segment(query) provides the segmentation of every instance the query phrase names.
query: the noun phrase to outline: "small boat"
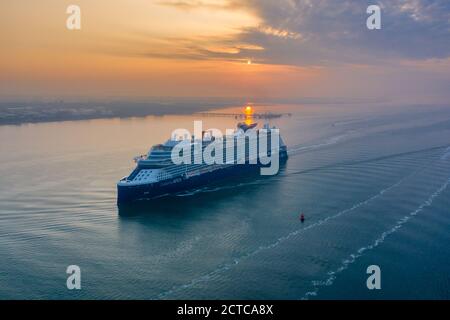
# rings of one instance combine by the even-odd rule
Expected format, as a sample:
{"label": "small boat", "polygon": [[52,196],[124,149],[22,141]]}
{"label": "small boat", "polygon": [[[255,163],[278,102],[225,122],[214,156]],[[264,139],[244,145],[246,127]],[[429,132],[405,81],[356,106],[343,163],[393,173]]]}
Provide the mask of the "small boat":
{"label": "small boat", "polygon": [[305,221],[305,217],[303,213],[302,213],[300,217],[300,221],[303,223]]}

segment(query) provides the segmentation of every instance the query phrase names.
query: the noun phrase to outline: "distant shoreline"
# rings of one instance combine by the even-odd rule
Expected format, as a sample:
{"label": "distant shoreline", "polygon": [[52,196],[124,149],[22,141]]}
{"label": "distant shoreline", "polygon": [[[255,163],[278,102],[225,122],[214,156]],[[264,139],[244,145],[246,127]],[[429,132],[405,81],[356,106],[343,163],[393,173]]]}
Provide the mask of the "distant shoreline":
{"label": "distant shoreline", "polygon": [[81,103],[60,101],[58,102],[37,102],[32,103],[26,102],[15,102],[0,103],[0,125],[21,125],[28,124],[52,122],[75,121],[118,118],[123,119],[128,118],[154,116],[177,115],[187,115],[199,112],[205,112],[235,105],[232,101],[211,103],[206,101],[198,102],[172,102],[168,103],[156,102],[110,102],[106,103],[96,102],[85,102]]}
{"label": "distant shoreline", "polygon": [[[294,101],[289,99],[269,99],[262,101],[247,101],[241,98],[207,98],[187,99],[166,99],[143,101],[117,101],[103,102],[99,101],[81,102],[54,101],[50,102],[0,102],[0,125],[19,125],[39,123],[90,120],[119,118],[117,119],[136,118],[151,116],[188,115],[200,112],[207,112],[230,107],[243,106],[247,104],[268,105],[298,104],[343,105],[385,105],[394,106],[388,101],[369,99],[364,100],[358,99],[328,99],[306,98]],[[421,104],[408,104],[413,107]]]}

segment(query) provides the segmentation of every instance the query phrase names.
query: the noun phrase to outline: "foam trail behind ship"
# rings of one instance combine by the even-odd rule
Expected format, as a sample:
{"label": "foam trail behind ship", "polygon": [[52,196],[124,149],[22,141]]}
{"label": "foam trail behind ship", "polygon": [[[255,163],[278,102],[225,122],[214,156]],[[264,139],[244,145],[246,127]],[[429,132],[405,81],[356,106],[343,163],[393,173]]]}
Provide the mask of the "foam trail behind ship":
{"label": "foam trail behind ship", "polygon": [[403,227],[403,225],[420,213],[426,208],[431,206],[434,200],[444,192],[447,188],[450,183],[450,176],[447,181],[438,189],[424,202],[415,210],[411,212],[398,221],[392,228],[384,232],[371,244],[367,246],[362,247],[343,261],[341,266],[337,269],[328,273],[329,277],[323,281],[313,281],[312,286],[313,284],[314,289],[308,292],[304,295],[302,299],[305,300],[311,297],[317,296],[319,291],[320,287],[329,286],[333,285],[334,282],[337,277],[337,275],[345,270],[366,252],[371,250],[377,247],[383,243],[387,237],[393,234]]}
{"label": "foam trail behind ship", "polygon": [[363,201],[356,204],[351,207],[341,211],[300,229],[298,229],[284,236],[279,238],[271,244],[265,246],[261,246],[255,250],[247,254],[240,256],[233,261],[222,266],[207,274],[192,280],[188,283],[180,286],[175,287],[158,295],[156,299],[164,299],[168,296],[174,293],[179,292],[192,287],[199,283],[206,282],[213,277],[222,273],[230,269],[238,264],[243,260],[254,256],[263,251],[275,248],[284,242],[300,234],[305,231],[315,228],[324,224],[330,220],[335,219],[339,217],[371,202],[382,196],[386,193],[402,184],[406,180],[425,168],[423,167],[404,177],[397,182],[384,189],[381,190],[377,193]]}

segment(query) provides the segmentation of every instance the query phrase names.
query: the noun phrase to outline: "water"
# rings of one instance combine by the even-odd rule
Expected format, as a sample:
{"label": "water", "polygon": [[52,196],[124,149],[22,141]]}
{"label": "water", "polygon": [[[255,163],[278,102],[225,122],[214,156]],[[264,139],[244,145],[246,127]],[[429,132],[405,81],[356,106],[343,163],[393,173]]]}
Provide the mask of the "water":
{"label": "water", "polygon": [[[208,187],[118,211],[116,204],[115,182],[133,169],[132,156],[145,153],[151,145],[165,141],[174,128],[192,128],[197,116],[173,116],[33,124],[18,126],[0,126],[0,299],[7,299],[242,299],[396,299],[450,299],[450,107],[312,106],[275,106],[257,107],[258,111],[292,112],[292,116],[274,120],[289,147],[290,159],[276,177],[252,178]],[[82,275],[82,290],[69,291],[66,287],[66,267],[74,264],[80,266]],[[379,264],[382,274],[382,291],[369,291],[366,286],[367,266]],[[203,118],[205,127],[234,128],[235,118]],[[304,225],[298,220],[301,210],[307,215]]]}

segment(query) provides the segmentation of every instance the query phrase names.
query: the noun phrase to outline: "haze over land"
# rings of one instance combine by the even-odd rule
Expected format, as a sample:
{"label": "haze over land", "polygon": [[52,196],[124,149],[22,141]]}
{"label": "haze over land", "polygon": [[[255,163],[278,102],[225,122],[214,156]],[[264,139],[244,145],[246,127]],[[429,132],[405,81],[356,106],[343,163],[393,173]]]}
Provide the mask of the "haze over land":
{"label": "haze over land", "polygon": [[178,101],[166,98],[164,99],[154,99],[143,101],[122,101],[118,100],[108,101],[65,101],[61,100],[51,101],[22,101],[0,102],[0,125],[59,121],[110,118],[116,118],[139,117],[151,115],[157,116],[175,114],[181,115],[228,106],[231,100],[224,101],[220,99],[215,99],[212,102],[207,99],[202,99]]}

